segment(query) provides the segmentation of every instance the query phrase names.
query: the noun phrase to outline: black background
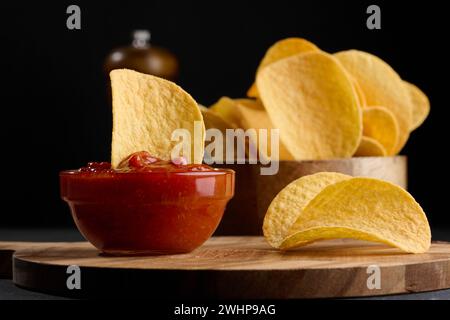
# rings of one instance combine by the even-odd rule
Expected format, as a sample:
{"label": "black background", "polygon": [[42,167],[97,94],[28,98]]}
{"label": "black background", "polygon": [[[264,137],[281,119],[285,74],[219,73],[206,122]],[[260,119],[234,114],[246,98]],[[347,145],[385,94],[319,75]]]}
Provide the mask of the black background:
{"label": "black background", "polygon": [[[432,112],[425,124],[413,133],[403,153],[409,156],[410,172],[410,190],[427,213],[433,226],[450,225],[450,215],[446,205],[450,200],[446,183],[448,166],[445,154],[447,149],[449,120],[447,116],[449,85],[448,54],[445,47],[449,35],[443,1],[427,1],[418,3],[409,1],[241,1],[85,1],[0,2],[1,66],[1,98],[2,202],[0,226],[46,226],[73,225],[68,209],[59,197],[58,172],[63,169],[77,168],[92,160],[109,160],[111,127],[111,115],[106,93],[106,78],[102,70],[103,59],[113,47],[129,44],[131,30],[144,28],[152,31],[152,43],[167,47],[179,57],[181,64],[180,84],[200,103],[209,105],[221,96],[243,97],[252,80],[259,61],[267,48],[282,37],[299,36],[310,40],[326,51],[332,52],[352,48],[369,51],[379,56],[393,66],[403,78],[419,85],[431,98]],[[382,9],[382,30],[367,30],[366,25],[366,7],[377,3]],[[66,29],[66,7],[71,4],[79,4],[82,14],[82,30]]]}

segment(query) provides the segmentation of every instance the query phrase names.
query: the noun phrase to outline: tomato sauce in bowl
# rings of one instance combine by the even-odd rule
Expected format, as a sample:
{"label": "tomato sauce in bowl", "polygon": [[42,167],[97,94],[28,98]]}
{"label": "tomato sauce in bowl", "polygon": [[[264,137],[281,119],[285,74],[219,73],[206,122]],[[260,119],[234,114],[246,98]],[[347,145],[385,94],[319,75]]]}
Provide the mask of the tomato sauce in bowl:
{"label": "tomato sauce in bowl", "polygon": [[139,152],[128,157],[114,170],[108,162],[92,163],[78,170],[61,171],[60,175],[61,197],[69,204],[73,218],[78,228],[87,240],[104,253],[116,255],[163,254],[184,253],[189,252],[200,246],[213,234],[221,219],[227,203],[234,194],[234,171],[226,169],[215,169],[205,165],[187,165],[182,163],[165,161],[152,157],[147,152]]}

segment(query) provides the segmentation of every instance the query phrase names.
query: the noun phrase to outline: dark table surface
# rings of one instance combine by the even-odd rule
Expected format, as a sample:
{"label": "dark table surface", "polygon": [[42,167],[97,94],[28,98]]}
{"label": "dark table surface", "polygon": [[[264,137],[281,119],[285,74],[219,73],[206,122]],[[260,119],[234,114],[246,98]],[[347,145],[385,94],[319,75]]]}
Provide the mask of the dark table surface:
{"label": "dark table surface", "polygon": [[[84,240],[80,233],[75,229],[0,229],[0,241],[35,241],[37,242],[80,241]],[[0,300],[40,300],[67,299],[62,297],[29,291],[15,286],[10,279],[0,279]],[[364,300],[368,299],[385,300],[450,300],[450,289],[423,293],[397,295],[373,297],[361,298],[357,298]],[[450,229],[442,229],[440,230],[433,230],[433,240],[450,241]]]}

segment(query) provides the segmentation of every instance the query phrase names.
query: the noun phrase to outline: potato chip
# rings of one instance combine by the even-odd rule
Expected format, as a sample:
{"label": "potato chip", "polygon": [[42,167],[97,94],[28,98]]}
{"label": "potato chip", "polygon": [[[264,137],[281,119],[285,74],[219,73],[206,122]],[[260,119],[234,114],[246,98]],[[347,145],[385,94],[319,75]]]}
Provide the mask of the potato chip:
{"label": "potato chip", "polygon": [[[222,161],[226,160],[226,144],[225,140],[226,134],[226,129],[233,129],[235,126],[226,120],[221,116],[212,110],[201,105],[199,105],[203,118],[205,125],[206,130],[211,129],[216,129],[220,130],[223,136],[222,145],[222,159],[218,155],[217,158],[222,160]],[[218,146],[214,138],[210,137],[206,134],[205,141],[205,157],[204,161],[209,161],[209,157],[214,157],[218,154],[216,154]],[[216,143],[211,148],[215,151],[210,151],[208,146],[212,143]],[[235,158],[237,154],[235,145]]]}
{"label": "potato chip", "polygon": [[239,120],[240,127],[244,129],[255,128],[255,129],[264,128],[271,129],[272,125],[267,113],[265,109],[257,107],[256,105],[261,103],[255,101],[255,103],[251,104],[244,102],[244,103],[238,99],[236,99],[235,112],[238,113],[240,121]]}
{"label": "potato chip", "polygon": [[396,154],[402,149],[408,139],[411,125],[412,115],[410,98],[407,90],[403,82],[399,76],[389,65],[379,58],[371,54],[365,52],[354,50],[342,51],[334,55],[343,65],[350,74],[355,78],[359,85],[365,96],[367,105],[378,106],[383,106],[392,111],[397,120],[399,130],[398,141],[393,153]]}
{"label": "potato chip", "polygon": [[296,160],[309,160],[351,157],[357,149],[362,133],[362,120],[361,109],[351,80],[348,74],[337,60],[331,55],[321,52],[308,52],[284,59],[269,65],[260,71],[257,76],[257,85],[264,105],[275,127],[280,128],[280,135],[281,139],[288,150]]}
{"label": "potato chip", "polygon": [[258,89],[257,88],[256,83],[253,83],[249,89],[248,89],[246,94],[248,97],[255,98],[259,97]]}
{"label": "potato chip", "polygon": [[[288,38],[279,41],[274,44],[268,49],[259,66],[258,65],[257,73],[263,69],[264,67],[282,59],[295,55],[306,52],[315,51],[319,51],[320,49],[312,43],[304,39],[300,38]],[[258,89],[254,82],[247,93],[247,96],[252,97],[259,97]]]}
{"label": "potato chip", "polygon": [[[279,155],[272,155],[271,144],[271,134],[270,130],[275,128],[272,123],[265,109],[257,106],[262,104],[257,101],[249,105],[249,101],[243,101],[239,102],[237,98],[236,111],[239,115],[240,121],[239,126],[245,130],[250,129],[257,129],[257,138],[259,142],[260,137],[259,134],[260,134],[259,129],[267,129],[267,155],[274,159],[274,156],[276,156],[278,160],[295,160],[281,141],[279,141]],[[255,145],[259,146],[257,141],[252,141]]]}
{"label": "potato chip", "polygon": [[358,97],[359,103],[360,106],[363,107],[367,106],[367,105],[366,99],[364,93],[356,80],[352,77],[352,82],[355,90]]}
{"label": "potato chip", "polygon": [[236,105],[238,104],[243,105],[251,109],[264,110],[264,106],[263,106],[261,101],[257,99],[241,98],[233,99],[225,96],[220,98],[217,102],[210,106],[210,110],[219,114],[224,118],[229,119],[229,122],[234,122],[237,124],[240,120],[239,116],[236,112]]}
{"label": "potato chip", "polygon": [[343,174],[331,172],[324,172],[302,177],[294,181],[284,188],[278,194],[273,200],[268,209],[264,219],[263,228],[264,235],[269,244],[275,247],[279,247],[287,236],[290,228],[295,222],[305,206],[327,186],[343,180],[351,179],[351,177]]}
{"label": "potato chip", "polygon": [[255,109],[264,110],[264,107],[262,103],[259,99],[241,98],[236,98],[238,99],[233,99],[235,102],[245,106],[249,108]]}
{"label": "potato chip", "polygon": [[[249,99],[233,99],[226,97],[222,97],[219,101],[210,107],[211,110],[217,112],[236,128],[241,128],[245,130],[250,129],[256,129],[257,140],[259,140],[259,129],[268,129],[267,146],[267,155],[272,157],[270,133],[270,130],[275,128],[272,123],[266,111],[259,100]],[[292,156],[280,140],[279,147],[279,151],[278,160],[293,160]],[[251,138],[253,144],[258,148],[258,141],[254,141]]]}
{"label": "potato chip", "polygon": [[237,128],[240,127],[240,116],[236,111],[236,102],[232,99],[228,97],[221,97],[217,102],[212,105],[211,105],[209,109],[218,114],[229,123],[233,125],[233,126]]}
{"label": "potato chip", "polygon": [[377,106],[375,107],[367,107],[363,109],[363,135],[374,139],[378,141],[383,146],[386,151],[387,155],[394,155],[396,144],[397,146],[398,134],[398,126],[397,121],[395,117],[390,110],[384,107]]}
{"label": "potato chip", "polygon": [[220,130],[225,136],[226,132],[226,129],[233,128],[235,127],[221,116],[212,110],[201,105],[199,105],[203,118],[205,124],[205,128],[208,129],[214,128]]}
{"label": "potato chip", "polygon": [[[301,211],[296,210],[297,218],[295,222],[288,231],[288,235],[280,246],[281,249],[291,249],[317,240],[339,238],[350,238],[384,243],[410,253],[422,253],[427,251],[431,242],[431,233],[427,218],[421,207],[408,192],[396,185],[380,180],[369,178],[352,178],[329,185],[322,189]],[[296,208],[292,201],[285,201],[283,206]],[[303,204],[303,199],[299,200],[295,200]]]}
{"label": "potato chip", "polygon": [[354,155],[356,157],[381,157],[386,156],[386,151],[381,143],[374,139],[369,137],[363,136],[361,139],[359,146]]}
{"label": "potato chip", "polygon": [[258,69],[262,69],[266,66],[283,59],[295,55],[306,52],[315,51],[320,51],[320,49],[314,44],[307,40],[300,38],[293,37],[280,40],[275,43],[268,49],[259,66]]}
{"label": "potato chip", "polygon": [[[125,158],[134,152],[143,151],[148,151],[154,156],[164,160],[170,160],[172,150],[179,142],[170,140],[175,129],[186,129],[191,135],[191,153],[187,160],[191,163],[201,163],[203,158],[205,130],[202,115],[198,106],[194,99],[180,87],[169,81],[153,76],[125,69],[117,69],[110,72],[112,90],[113,106],[113,126],[111,163],[114,168]],[[195,139],[195,131],[199,131],[200,139]],[[195,121],[200,125],[199,130],[195,130]]]}
{"label": "potato chip", "polygon": [[416,129],[424,122],[428,115],[430,111],[430,103],[428,98],[423,91],[413,84],[406,81],[404,82],[410,95],[411,100],[412,104],[412,120],[410,130],[412,131]]}

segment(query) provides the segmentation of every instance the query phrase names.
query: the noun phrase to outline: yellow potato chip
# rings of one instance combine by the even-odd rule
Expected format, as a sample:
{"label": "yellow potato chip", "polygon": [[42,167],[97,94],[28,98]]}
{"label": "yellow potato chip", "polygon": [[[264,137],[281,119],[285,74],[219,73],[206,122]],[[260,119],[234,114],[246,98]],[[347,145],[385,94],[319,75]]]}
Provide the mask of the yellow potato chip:
{"label": "yellow potato chip", "polygon": [[314,44],[307,40],[300,38],[292,37],[294,38],[288,38],[278,41],[269,48],[266,53],[259,65],[258,69],[262,69],[266,66],[285,58],[301,53],[313,51],[320,51],[320,49]]}
{"label": "yellow potato chip", "polygon": [[264,107],[262,103],[259,99],[240,98],[236,99],[233,99],[235,102],[250,108],[255,109],[264,110]]}
{"label": "yellow potato chip", "polygon": [[[235,107],[236,108],[236,112],[239,116],[240,120],[239,126],[245,130],[250,129],[257,129],[257,137],[258,141],[251,141],[257,146],[259,146],[258,142],[260,138],[260,133],[259,129],[267,129],[267,155],[273,159],[275,155],[272,154],[271,145],[272,145],[271,136],[271,129],[275,129],[265,109],[258,107],[258,104],[261,105],[260,102],[256,101],[250,104],[249,105],[249,101],[240,101],[240,103],[238,98],[236,101],[237,103]],[[294,159],[280,139],[279,144],[279,154],[275,156],[280,160],[294,160]]]}
{"label": "yellow potato chip", "polygon": [[[258,148],[259,133],[259,129],[268,129],[267,146],[267,156],[273,157],[271,147],[270,130],[275,128],[272,123],[266,111],[259,100],[247,99],[233,99],[226,97],[222,97],[220,100],[210,107],[211,110],[218,113],[236,128],[241,128],[245,130],[250,129],[256,129],[256,142],[254,139],[250,138],[252,144]],[[292,156],[280,140],[279,147],[279,151],[278,160],[293,160]]]}
{"label": "yellow potato chip", "polygon": [[392,111],[397,120],[399,130],[398,141],[393,153],[396,154],[402,149],[408,139],[411,125],[412,115],[410,98],[407,90],[403,82],[399,76],[389,65],[379,58],[371,54],[365,52],[354,50],[339,52],[334,55],[343,65],[350,74],[355,78],[359,85],[365,96],[367,105],[378,106],[383,106]]}
{"label": "yellow potato chip", "polygon": [[381,143],[374,139],[369,137],[363,136],[361,139],[359,146],[354,155],[356,157],[381,157],[386,156],[386,151]]}
{"label": "yellow potato chip", "polygon": [[367,106],[367,105],[366,99],[364,93],[356,80],[352,77],[352,82],[355,90],[358,97],[359,103],[360,106],[363,107]]}
{"label": "yellow potato chip", "polygon": [[363,109],[363,135],[367,137],[372,138],[376,140],[383,146],[386,151],[387,155],[394,155],[396,144],[397,146],[398,134],[398,126],[397,121],[395,117],[390,110],[384,107],[377,106],[375,107],[367,107]]}
{"label": "yellow potato chip", "polygon": [[225,135],[226,133],[226,129],[233,128],[235,127],[231,124],[231,123],[224,119],[221,115],[210,109],[203,106],[199,105],[203,118],[205,124],[205,128],[208,129],[213,128],[218,129]]}
{"label": "yellow potato chip", "polygon": [[[226,134],[226,129],[233,129],[234,125],[229,122],[217,113],[210,109],[200,105],[199,106],[202,114],[206,129],[216,129],[220,130],[223,136],[222,143],[222,158],[217,157],[222,160],[226,160],[226,144],[225,140]],[[214,148],[218,148],[215,138],[211,138],[207,134],[205,140],[205,157],[212,157],[217,156],[216,152],[218,151]],[[209,151],[208,147],[211,143],[215,143],[214,147],[210,146],[216,151]],[[237,154],[235,148],[235,156]]]}
{"label": "yellow potato chip", "polygon": [[[288,38],[279,41],[274,44],[268,49],[259,66],[258,65],[257,73],[263,69],[264,67],[282,59],[305,52],[316,51],[320,50],[317,46],[310,42],[302,38]],[[259,95],[257,87],[254,82],[247,93],[247,96],[252,97],[258,97]]]}
{"label": "yellow potato chip", "polygon": [[232,99],[228,97],[221,97],[217,102],[212,105],[211,105],[209,109],[218,114],[229,123],[233,125],[235,127],[240,127],[240,117],[238,113],[236,111],[236,102]]}
{"label": "yellow potato chip", "polygon": [[[201,163],[203,156],[205,130],[201,113],[197,104],[193,98],[181,88],[172,82],[153,76],[125,69],[117,69],[110,72],[112,90],[113,106],[113,126],[111,164],[114,168],[125,158],[134,152],[147,151],[154,156],[164,160],[170,160],[172,150],[179,142],[170,140],[175,129],[185,129],[191,134],[191,145],[190,156],[186,159],[191,163]],[[193,138],[199,135],[200,139]]]}
{"label": "yellow potato chip", "polygon": [[323,190],[327,186],[345,180],[352,178],[343,174],[331,172],[322,172],[302,177],[294,181],[280,191],[271,203],[264,218],[263,231],[265,238],[273,247],[279,247],[287,236],[290,229],[297,219],[306,205]]}
{"label": "yellow potato chip", "polygon": [[413,84],[405,81],[404,82],[410,95],[411,100],[412,104],[412,121],[410,130],[412,131],[416,129],[424,122],[428,115],[430,111],[430,103],[428,98],[423,91]]}
{"label": "yellow potato chip", "polygon": [[300,160],[307,160],[351,157],[357,149],[362,133],[362,120],[361,109],[351,79],[340,63],[331,55],[321,52],[308,52],[281,60],[270,65],[261,70],[257,76],[257,83],[262,101],[275,127],[280,128],[280,137],[284,144],[295,159]]}
{"label": "yellow potato chip", "polygon": [[258,88],[257,90],[256,83],[253,83],[246,93],[248,97],[255,98],[259,97]]}
{"label": "yellow potato chip", "polygon": [[[410,253],[422,253],[427,251],[431,242],[431,233],[427,218],[421,207],[408,192],[396,185],[380,180],[369,178],[352,178],[329,185],[324,188],[299,212],[296,220],[289,230],[288,235],[280,246],[281,249],[291,249],[316,240],[339,238],[351,238],[384,243]],[[284,206],[292,206],[291,202],[285,201]]]}
{"label": "yellow potato chip", "polygon": [[244,129],[255,128],[255,129],[264,128],[271,129],[272,125],[265,109],[256,107],[257,101],[254,105],[243,102],[239,102],[239,100],[235,100],[236,104],[235,103],[236,112],[239,116],[239,123],[240,127]]}

